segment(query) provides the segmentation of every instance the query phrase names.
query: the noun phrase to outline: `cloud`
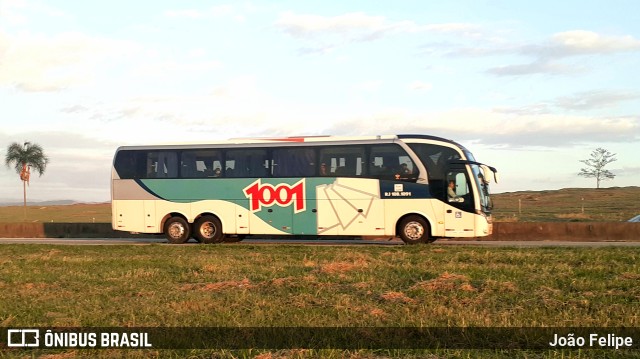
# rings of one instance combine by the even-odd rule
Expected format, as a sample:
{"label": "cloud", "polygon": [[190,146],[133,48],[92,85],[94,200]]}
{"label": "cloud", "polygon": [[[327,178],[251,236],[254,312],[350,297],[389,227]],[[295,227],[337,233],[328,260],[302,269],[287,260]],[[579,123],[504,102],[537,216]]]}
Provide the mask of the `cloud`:
{"label": "cloud", "polygon": [[82,105],[72,105],[60,109],[61,112],[66,113],[72,114],[75,113],[82,113],[87,111],[89,109],[88,108]]}
{"label": "cloud", "polygon": [[589,70],[585,65],[567,64],[564,60],[574,57],[587,56],[603,56],[621,53],[640,51],[640,40],[630,35],[612,36],[584,30],[572,30],[553,34],[544,41],[526,43],[505,41],[507,40],[482,42],[480,46],[460,46],[450,43],[423,44],[423,52],[444,52],[444,56],[459,57],[517,56],[532,58],[529,62],[518,64],[508,64],[490,68],[485,72],[498,76],[518,76],[535,74],[568,75],[586,72]]}
{"label": "cloud", "polygon": [[555,33],[549,39],[542,43],[527,44],[518,46],[510,45],[505,45],[495,48],[465,48],[452,51],[450,55],[460,56],[521,55],[535,58],[532,62],[525,64],[500,66],[488,69],[487,73],[499,76],[515,76],[535,74],[573,74],[587,71],[587,68],[573,65],[564,64],[559,61],[571,57],[593,55],[608,55],[618,53],[640,51],[640,40],[629,35],[621,36],[609,36],[590,31],[580,30]]}
{"label": "cloud", "polygon": [[[232,5],[225,4],[223,5],[213,6],[206,9],[184,9],[168,10],[163,13],[164,16],[169,18],[199,20],[225,17],[231,18],[237,21],[244,21],[245,17],[238,8]],[[251,9],[251,6],[245,6],[244,10]]]}
{"label": "cloud", "polygon": [[276,26],[286,33],[294,37],[301,38],[309,38],[319,36],[325,34],[335,34],[352,37],[353,36],[362,37],[391,30],[395,25],[389,24],[383,16],[370,16],[360,12],[330,17],[306,14],[296,14],[292,12],[284,12],[276,22]]}
{"label": "cloud", "polygon": [[67,15],[65,12],[42,3],[28,2],[24,0],[2,0],[0,3],[0,14],[2,14],[2,23],[17,26],[24,25],[30,22],[29,18],[35,14],[41,14],[50,17],[66,17]]}
{"label": "cloud", "polygon": [[428,91],[432,89],[433,85],[431,84],[416,80],[409,84],[408,88],[411,90],[416,91]]}
{"label": "cloud", "polygon": [[585,72],[584,68],[566,65],[544,59],[540,59],[527,64],[507,65],[490,68],[486,72],[493,75],[502,76],[515,76],[537,74],[543,73],[557,75],[562,74],[564,75]]}
{"label": "cloud", "polygon": [[480,27],[474,24],[458,23],[431,24],[421,25],[409,20],[393,21],[383,16],[374,16],[359,12],[349,13],[333,16],[327,16],[308,14],[299,14],[289,11],[281,14],[274,25],[284,33],[301,40],[312,43],[314,46],[305,46],[300,50],[300,54],[322,54],[349,43],[373,41],[395,34],[408,33],[419,33],[426,32],[442,34],[451,34],[476,37],[480,35]]}
{"label": "cloud", "polygon": [[137,53],[138,47],[128,42],[99,38],[90,37],[83,34],[70,32],[53,35],[31,35],[27,34],[11,35],[0,32],[0,86],[12,86],[19,90],[27,92],[55,92],[90,82],[99,71],[100,64],[108,63],[115,58],[128,58]]}
{"label": "cloud", "polygon": [[522,49],[525,52],[531,52],[535,55],[541,56],[558,57],[562,57],[582,55],[598,55],[640,50],[640,41],[629,35],[623,36],[612,36],[602,35],[595,32],[582,30],[574,30],[554,34],[548,43],[538,48],[534,47]]}
{"label": "cloud", "polygon": [[538,115],[507,113],[474,108],[435,112],[414,113],[400,110],[382,111],[343,119],[332,124],[326,131],[333,134],[338,133],[348,135],[367,135],[405,133],[419,133],[430,134],[458,140],[504,148],[548,147],[552,148],[569,147],[585,143],[640,142],[640,117],[616,117],[616,118],[543,114]]}
{"label": "cloud", "polygon": [[566,116],[561,115],[546,114],[535,116],[520,116],[498,120],[493,130],[488,128],[476,141],[479,143],[513,148],[533,146],[552,147],[570,147],[587,143],[606,143],[635,142],[640,141],[640,118],[634,117],[617,117],[613,118],[599,117]]}
{"label": "cloud", "polygon": [[380,89],[382,85],[382,81],[376,80],[369,80],[371,81],[367,81],[356,84],[356,85],[352,88],[360,92],[376,92]]}
{"label": "cloud", "polygon": [[298,134],[308,131],[309,119],[319,119],[313,123],[322,125],[320,119],[326,106],[313,109],[276,98],[262,89],[255,76],[245,75],[235,77],[226,82],[194,94],[184,94],[179,91],[165,95],[148,95],[127,97],[120,100],[111,100],[107,102],[81,101],[63,105],[58,109],[67,121],[72,121],[77,124],[74,129],[80,133],[94,133],[99,139],[118,138],[121,144],[162,143],[183,141],[187,142],[219,140],[231,137],[263,136],[267,133],[284,131],[280,127]]}
{"label": "cloud", "polygon": [[639,175],[640,177],[640,166],[624,166],[620,168],[613,169],[612,172],[618,176],[625,176],[638,178]]}
{"label": "cloud", "polygon": [[555,111],[585,111],[613,107],[625,101],[632,101],[640,98],[640,93],[635,91],[623,90],[594,90],[577,93],[569,96],[564,96],[534,104],[520,107],[497,107],[492,110],[498,113],[520,115],[537,115],[550,114]]}
{"label": "cloud", "polygon": [[152,62],[135,67],[132,71],[136,76],[151,77],[164,77],[174,75],[181,77],[190,76],[200,76],[213,70],[221,69],[222,65],[221,61],[209,60],[192,61],[194,60],[176,62],[173,60],[168,60],[164,61]]}
{"label": "cloud", "polygon": [[640,98],[640,93],[632,91],[615,91],[596,90],[592,91],[582,92],[571,96],[561,97],[555,100],[554,103],[557,107],[570,110],[588,110],[614,106],[621,102],[636,100]]}
{"label": "cloud", "polygon": [[546,103],[536,103],[538,104],[529,105],[518,107],[497,107],[492,109],[493,112],[505,114],[511,114],[523,116],[526,115],[537,115],[548,114],[551,112],[551,108],[550,104]]}

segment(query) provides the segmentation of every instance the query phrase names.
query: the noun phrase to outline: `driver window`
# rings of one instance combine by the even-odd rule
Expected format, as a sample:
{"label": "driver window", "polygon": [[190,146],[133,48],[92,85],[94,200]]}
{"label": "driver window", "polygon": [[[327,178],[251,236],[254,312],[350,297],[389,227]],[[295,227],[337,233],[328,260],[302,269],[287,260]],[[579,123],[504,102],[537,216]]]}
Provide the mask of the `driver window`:
{"label": "driver window", "polygon": [[446,190],[448,203],[456,207],[463,209],[473,207],[473,201],[470,192],[470,187],[467,175],[465,169],[447,171],[446,178],[447,188]]}
{"label": "driver window", "polygon": [[461,173],[457,173],[455,177],[456,189],[456,195],[460,197],[467,195],[469,193],[469,189],[467,183],[465,174]]}

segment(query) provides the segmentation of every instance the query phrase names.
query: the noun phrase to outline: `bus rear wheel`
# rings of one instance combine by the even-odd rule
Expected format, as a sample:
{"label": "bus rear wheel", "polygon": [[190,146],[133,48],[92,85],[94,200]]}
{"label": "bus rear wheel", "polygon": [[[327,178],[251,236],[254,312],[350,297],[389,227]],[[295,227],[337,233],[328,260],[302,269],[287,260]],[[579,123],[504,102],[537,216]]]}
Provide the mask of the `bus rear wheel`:
{"label": "bus rear wheel", "polygon": [[430,228],[428,222],[422,217],[413,215],[405,218],[401,221],[398,228],[400,237],[406,244],[411,244],[430,243]]}
{"label": "bus rear wheel", "polygon": [[225,240],[224,235],[222,231],[222,227],[221,223],[219,219],[213,216],[203,216],[196,221],[194,225],[194,235],[196,239],[200,242],[207,243],[219,243]]}
{"label": "bus rear wheel", "polygon": [[189,226],[186,220],[180,217],[172,217],[166,221],[164,228],[164,232],[166,237],[170,243],[175,244],[179,244],[187,242],[189,238],[190,234]]}

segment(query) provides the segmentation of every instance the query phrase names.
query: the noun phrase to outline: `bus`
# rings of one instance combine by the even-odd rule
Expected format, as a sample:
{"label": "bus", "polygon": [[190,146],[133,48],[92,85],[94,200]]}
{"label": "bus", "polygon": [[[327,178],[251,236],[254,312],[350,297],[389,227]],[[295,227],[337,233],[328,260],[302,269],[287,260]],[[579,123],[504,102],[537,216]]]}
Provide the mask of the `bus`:
{"label": "bus", "polygon": [[242,139],[229,140],[213,144],[133,146],[119,147],[114,155],[111,185],[112,225],[114,230],[137,233],[164,234],[170,243],[184,243],[192,238],[201,243],[215,243],[241,240],[248,235],[281,236],[330,236],[400,238],[407,244],[428,243],[440,238],[482,237],[492,234],[492,203],[488,184],[498,181],[496,169],[476,161],[472,154],[460,144],[444,138],[425,135],[389,135],[364,137],[335,137],[331,136]]}

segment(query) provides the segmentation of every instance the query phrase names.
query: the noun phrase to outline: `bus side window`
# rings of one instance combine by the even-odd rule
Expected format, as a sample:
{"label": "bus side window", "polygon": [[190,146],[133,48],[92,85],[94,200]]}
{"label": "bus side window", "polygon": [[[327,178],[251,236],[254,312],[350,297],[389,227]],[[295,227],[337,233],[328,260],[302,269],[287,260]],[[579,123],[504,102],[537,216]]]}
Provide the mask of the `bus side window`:
{"label": "bus side window", "polygon": [[272,161],[273,177],[304,177],[313,176],[315,169],[315,150],[308,148],[281,148],[279,149],[274,149],[272,153]]}
{"label": "bus side window", "polygon": [[198,176],[198,172],[195,152],[191,151],[184,151],[181,155],[181,174],[180,174],[182,178],[193,178]]}
{"label": "bus side window", "polygon": [[321,175],[353,177],[356,176],[363,176],[365,171],[364,161],[365,155],[364,147],[358,146],[328,146],[320,149],[320,164],[324,163],[327,171],[323,173],[321,168]]}
{"label": "bus side window", "polygon": [[221,177],[223,174],[221,162],[222,160],[222,151],[214,149],[196,149],[192,150],[186,150],[181,153],[181,172],[180,176],[183,178],[194,178],[217,177]]}
{"label": "bus side window", "polygon": [[447,193],[446,170],[449,162],[457,160],[461,158],[459,153],[454,149],[444,146],[432,144],[414,143],[410,143],[409,146],[418,156],[426,168],[430,191],[431,195],[435,198],[446,200]]}
{"label": "bus side window", "polygon": [[177,152],[162,151],[160,152],[147,152],[147,172],[146,178],[177,178],[178,172]]}
{"label": "bus side window", "polygon": [[229,177],[239,178],[244,177],[269,177],[269,161],[266,150],[262,149],[243,149],[239,150],[228,150],[226,153],[226,161],[225,165],[226,169],[226,176]]}
{"label": "bus side window", "polygon": [[369,173],[372,178],[385,179],[415,180],[415,166],[411,158],[402,147],[392,144],[371,145],[369,164]]}
{"label": "bus side window", "polygon": [[142,161],[136,161],[142,153],[138,151],[124,150],[118,152],[115,162],[115,169],[120,179],[135,179],[145,177],[141,174],[145,173],[144,162]]}

